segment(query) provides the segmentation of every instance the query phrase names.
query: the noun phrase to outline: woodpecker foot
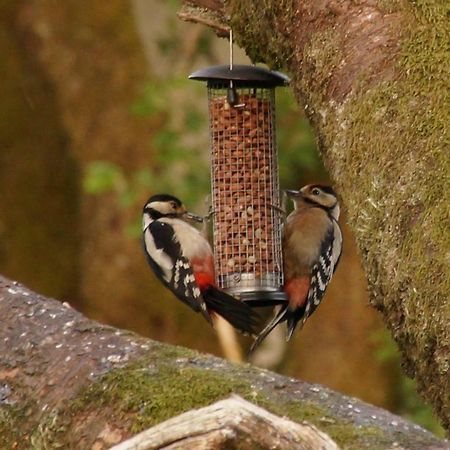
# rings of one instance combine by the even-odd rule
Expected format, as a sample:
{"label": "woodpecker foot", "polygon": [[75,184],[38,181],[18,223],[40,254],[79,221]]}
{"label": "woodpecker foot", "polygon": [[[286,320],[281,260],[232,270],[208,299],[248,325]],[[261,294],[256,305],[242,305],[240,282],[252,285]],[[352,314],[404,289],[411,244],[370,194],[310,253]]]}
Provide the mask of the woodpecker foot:
{"label": "woodpecker foot", "polygon": [[269,206],[273,209],[279,213],[284,217],[287,215],[287,212],[282,208],[278,206],[270,204]]}
{"label": "woodpecker foot", "polygon": [[204,216],[203,217],[203,221],[205,222],[209,222],[215,213],[215,210],[214,212],[213,208],[211,204],[208,210],[208,213]]}

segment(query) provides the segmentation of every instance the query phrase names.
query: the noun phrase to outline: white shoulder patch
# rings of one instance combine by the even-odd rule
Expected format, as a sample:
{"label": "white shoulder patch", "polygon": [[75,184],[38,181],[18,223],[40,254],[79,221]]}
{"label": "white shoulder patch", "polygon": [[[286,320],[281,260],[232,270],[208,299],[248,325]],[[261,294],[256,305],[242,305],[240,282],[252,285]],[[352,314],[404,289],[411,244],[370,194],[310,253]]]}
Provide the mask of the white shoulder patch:
{"label": "white shoulder patch", "polygon": [[144,233],[144,239],[146,250],[150,256],[162,270],[164,279],[168,282],[172,281],[171,280],[172,274],[172,263],[171,259],[168,255],[164,253],[163,249],[156,248],[155,242],[153,237],[149,229],[146,229]]}
{"label": "white shoulder patch", "polygon": [[188,260],[192,260],[193,257],[199,257],[205,259],[213,253],[207,240],[199,230],[182,220],[170,218],[163,218],[158,220],[163,223],[168,223],[175,230],[174,237],[180,244],[183,254]]}
{"label": "white shoulder patch", "polygon": [[331,254],[333,269],[333,271],[338,261],[342,251],[342,241],[343,243],[342,233],[338,223],[334,220],[333,219],[334,235],[333,246]]}
{"label": "white shoulder patch", "polygon": [[143,216],[143,224],[142,222],[143,228],[143,230],[144,232],[153,221],[148,213],[144,213]]}

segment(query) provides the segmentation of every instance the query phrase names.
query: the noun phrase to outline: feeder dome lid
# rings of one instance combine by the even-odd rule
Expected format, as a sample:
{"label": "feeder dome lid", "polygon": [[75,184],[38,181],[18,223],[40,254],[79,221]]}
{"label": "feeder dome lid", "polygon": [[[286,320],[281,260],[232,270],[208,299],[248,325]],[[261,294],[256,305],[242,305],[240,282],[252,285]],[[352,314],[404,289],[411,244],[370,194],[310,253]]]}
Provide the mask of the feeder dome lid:
{"label": "feeder dome lid", "polygon": [[251,65],[234,65],[231,71],[229,65],[218,65],[201,69],[189,75],[189,79],[204,81],[208,81],[208,84],[216,82],[227,82],[232,80],[235,86],[256,87],[268,87],[283,86],[289,84],[290,79],[285,75],[276,71],[271,71],[265,68]]}

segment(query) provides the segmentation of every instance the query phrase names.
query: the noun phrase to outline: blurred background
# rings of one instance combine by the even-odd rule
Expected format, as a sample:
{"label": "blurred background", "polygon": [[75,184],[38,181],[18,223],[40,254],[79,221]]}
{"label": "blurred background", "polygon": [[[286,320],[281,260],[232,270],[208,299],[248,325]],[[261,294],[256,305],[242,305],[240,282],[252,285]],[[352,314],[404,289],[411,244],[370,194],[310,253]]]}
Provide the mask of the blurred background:
{"label": "blurred background", "polygon": [[[118,327],[129,329],[154,339],[223,356],[217,336],[200,315],[195,314],[161,287],[147,266],[140,245],[141,207],[151,193],[168,192],[180,197],[191,210],[205,213],[209,182],[208,128],[205,84],[186,80],[189,73],[201,67],[228,62],[228,43],[203,26],[179,22],[176,15],[179,0],[113,0],[106,2],[39,0],[4,0],[0,6],[0,273],[20,281],[43,294],[66,301],[91,318]],[[321,384],[403,415],[441,435],[442,431],[429,410],[416,396],[413,383],[401,374],[399,355],[378,314],[368,306],[366,283],[352,234],[345,224],[345,204],[342,224],[345,236],[344,256],[320,308],[287,347],[277,332],[255,358],[254,363],[290,376]],[[277,126],[281,188],[297,188],[309,182],[327,182],[327,175],[317,153],[314,135],[288,89],[277,89]],[[235,63],[248,63],[244,53],[235,48]],[[251,341],[238,337],[244,353]]]}

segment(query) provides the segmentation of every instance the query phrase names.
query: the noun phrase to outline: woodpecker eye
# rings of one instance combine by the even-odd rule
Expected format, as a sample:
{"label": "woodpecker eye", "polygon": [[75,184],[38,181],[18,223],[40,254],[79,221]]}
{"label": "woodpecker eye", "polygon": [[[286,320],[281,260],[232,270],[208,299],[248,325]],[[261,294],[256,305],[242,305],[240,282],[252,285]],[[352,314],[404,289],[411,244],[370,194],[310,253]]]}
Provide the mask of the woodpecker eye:
{"label": "woodpecker eye", "polygon": [[315,196],[320,195],[321,191],[319,190],[321,189],[315,188],[314,189],[313,188],[311,192],[313,196],[314,194]]}
{"label": "woodpecker eye", "polygon": [[172,208],[175,209],[177,208],[177,203],[173,201],[171,202],[170,203]]}

